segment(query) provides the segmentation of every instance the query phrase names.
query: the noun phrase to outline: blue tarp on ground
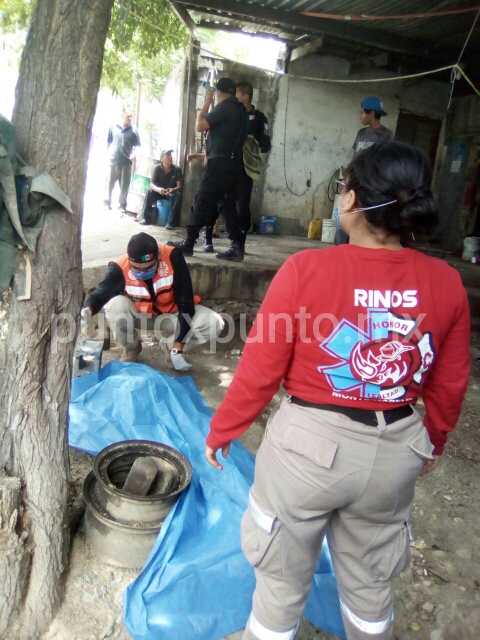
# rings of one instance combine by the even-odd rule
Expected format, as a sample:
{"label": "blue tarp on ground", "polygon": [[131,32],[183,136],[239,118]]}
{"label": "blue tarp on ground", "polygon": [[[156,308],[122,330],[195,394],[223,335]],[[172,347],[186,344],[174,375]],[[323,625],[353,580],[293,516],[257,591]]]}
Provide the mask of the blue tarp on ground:
{"label": "blue tarp on ground", "polygon": [[[70,410],[69,445],[94,454],[115,442],[132,439],[154,440],[175,447],[190,460],[193,470],[192,484],[182,495],[163,525],[156,543],[140,575],[126,590],[124,602],[124,616],[127,629],[135,640],[217,640],[244,627],[250,612],[255,575],[240,550],[240,521],[247,504],[248,492],[253,480],[254,458],[241,444],[234,442],[222,472],[213,469],[204,458],[205,441],[211,413],[191,377],[172,378],[144,365],[112,361],[98,372],[73,380]],[[324,545],[305,613],[312,623],[330,633],[344,637],[336,585],[328,550]]]}

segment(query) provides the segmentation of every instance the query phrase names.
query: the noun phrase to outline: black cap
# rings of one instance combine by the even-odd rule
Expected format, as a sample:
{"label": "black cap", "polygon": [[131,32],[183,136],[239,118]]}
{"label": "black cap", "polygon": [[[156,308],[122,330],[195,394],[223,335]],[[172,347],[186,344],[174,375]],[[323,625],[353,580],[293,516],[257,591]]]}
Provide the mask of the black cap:
{"label": "black cap", "polygon": [[133,262],[140,263],[148,262],[157,258],[159,253],[157,240],[145,232],[141,232],[131,237],[127,247],[127,252],[129,257]]}
{"label": "black cap", "polygon": [[235,97],[236,91],[236,85],[234,81],[229,78],[222,78],[218,80],[216,85],[216,89],[221,92],[230,94]]}

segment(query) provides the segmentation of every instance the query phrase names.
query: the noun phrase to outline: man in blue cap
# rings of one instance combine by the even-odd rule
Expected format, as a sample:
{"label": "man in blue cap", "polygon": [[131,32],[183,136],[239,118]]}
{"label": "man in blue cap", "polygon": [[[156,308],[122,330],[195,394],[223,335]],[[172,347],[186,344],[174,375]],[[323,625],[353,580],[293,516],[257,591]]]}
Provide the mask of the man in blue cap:
{"label": "man in blue cap", "polygon": [[376,143],[392,140],[394,136],[393,132],[380,123],[380,118],[387,115],[383,108],[382,101],[376,97],[367,97],[362,101],[361,106],[360,117],[363,127],[358,132],[353,147],[354,153],[354,157],[362,150]]}
{"label": "man in blue cap", "polygon": [[[367,97],[361,103],[360,117],[363,127],[358,131],[352,148],[354,157],[363,150],[376,143],[392,140],[394,136],[393,132],[380,123],[380,118],[387,115],[383,108],[382,101],[376,97]],[[339,225],[335,233],[334,244],[336,245],[348,243],[348,236]]]}

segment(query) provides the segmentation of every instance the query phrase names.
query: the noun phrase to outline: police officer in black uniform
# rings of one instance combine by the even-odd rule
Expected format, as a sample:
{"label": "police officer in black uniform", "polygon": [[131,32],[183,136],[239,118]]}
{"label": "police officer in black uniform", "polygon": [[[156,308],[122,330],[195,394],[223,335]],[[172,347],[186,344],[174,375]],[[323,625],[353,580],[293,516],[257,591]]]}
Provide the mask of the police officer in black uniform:
{"label": "police officer in black uniform", "polygon": [[[207,164],[202,175],[195,202],[190,211],[186,238],[180,242],[167,241],[168,245],[178,248],[187,256],[193,255],[193,248],[202,226],[213,226],[218,214],[218,204],[227,192],[235,192],[235,199],[238,199],[238,189],[244,175],[242,152],[243,145],[246,138],[246,112],[244,107],[235,97],[236,87],[234,81],[228,78],[222,78],[217,82],[216,89],[215,106],[210,113],[208,110],[213,101],[213,92],[207,91],[204,105],[197,116],[196,127],[197,132],[208,131],[206,146]],[[232,237],[232,243],[239,247],[242,239],[242,233],[239,228]]]}
{"label": "police officer in black uniform", "polygon": [[[233,261],[238,261],[243,258],[246,235],[251,225],[251,215],[250,204],[253,185],[253,179],[243,170],[243,178],[238,189],[238,195],[235,207],[228,206],[228,201],[225,202],[224,210],[229,237],[232,241],[232,246],[228,251],[215,254],[217,258]],[[252,135],[258,143],[260,153],[268,153],[271,149],[271,143],[268,120],[264,113],[256,109],[252,103],[253,95],[253,86],[247,82],[238,82],[236,86],[236,97],[245,107],[247,114],[247,136]],[[240,237],[241,245],[238,249],[232,239]]]}

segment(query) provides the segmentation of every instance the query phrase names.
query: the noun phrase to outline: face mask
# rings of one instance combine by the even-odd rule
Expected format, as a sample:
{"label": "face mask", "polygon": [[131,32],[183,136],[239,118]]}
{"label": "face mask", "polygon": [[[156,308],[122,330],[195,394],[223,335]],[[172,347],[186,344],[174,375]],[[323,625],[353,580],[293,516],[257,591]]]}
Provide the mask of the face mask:
{"label": "face mask", "polygon": [[335,219],[337,223],[337,225],[341,227],[340,217],[354,213],[360,212],[381,207],[395,203],[398,200],[393,200],[388,202],[368,207],[365,207],[361,209],[354,209],[348,212],[343,214],[339,214],[339,209],[344,209],[341,207],[335,207],[333,213]]}
{"label": "face mask", "polygon": [[136,279],[145,280],[151,279],[153,278],[156,272],[156,267],[153,267],[147,271],[138,271],[132,270],[133,273]]}
{"label": "face mask", "polygon": [[341,226],[339,213],[338,209],[338,205],[337,207],[335,207],[333,212],[334,218],[336,221],[338,226]]}

